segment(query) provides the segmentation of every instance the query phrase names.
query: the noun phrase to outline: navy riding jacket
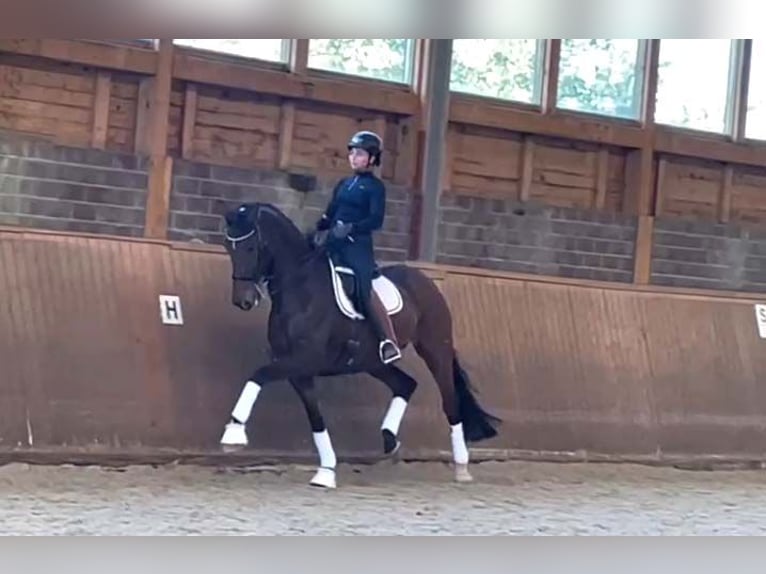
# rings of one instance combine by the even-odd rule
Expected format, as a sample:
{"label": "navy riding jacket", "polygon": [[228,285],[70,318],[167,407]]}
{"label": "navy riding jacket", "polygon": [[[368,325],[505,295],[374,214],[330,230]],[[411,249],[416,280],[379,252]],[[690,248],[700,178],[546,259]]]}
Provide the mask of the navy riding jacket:
{"label": "navy riding jacket", "polygon": [[342,179],[336,186],[333,192],[332,198],[318,226],[319,229],[330,229],[338,222],[353,224],[350,236],[354,242],[360,241],[371,244],[371,238],[372,232],[382,227],[385,215],[386,192],[384,183],[374,174],[370,172],[365,172]]}

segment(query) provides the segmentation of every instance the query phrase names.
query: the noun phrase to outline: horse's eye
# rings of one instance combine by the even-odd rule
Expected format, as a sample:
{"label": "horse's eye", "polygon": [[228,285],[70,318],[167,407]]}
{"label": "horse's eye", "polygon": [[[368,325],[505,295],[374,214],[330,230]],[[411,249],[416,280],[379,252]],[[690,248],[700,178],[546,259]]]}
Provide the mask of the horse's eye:
{"label": "horse's eye", "polygon": [[252,245],[248,247],[247,250],[248,253],[253,253],[255,251],[255,247]]}

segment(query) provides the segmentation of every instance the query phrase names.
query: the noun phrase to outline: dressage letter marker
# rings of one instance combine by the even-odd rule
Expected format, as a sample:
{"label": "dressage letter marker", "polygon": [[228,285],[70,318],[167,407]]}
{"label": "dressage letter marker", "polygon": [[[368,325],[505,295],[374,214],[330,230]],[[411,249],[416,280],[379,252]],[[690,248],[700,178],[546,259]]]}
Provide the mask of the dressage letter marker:
{"label": "dressage letter marker", "polygon": [[159,297],[161,317],[164,325],[183,325],[183,316],[181,306],[180,297],[177,296],[161,295]]}
{"label": "dressage letter marker", "polygon": [[756,320],[759,334],[760,338],[766,339],[766,305],[762,304],[756,304],[755,307]]}

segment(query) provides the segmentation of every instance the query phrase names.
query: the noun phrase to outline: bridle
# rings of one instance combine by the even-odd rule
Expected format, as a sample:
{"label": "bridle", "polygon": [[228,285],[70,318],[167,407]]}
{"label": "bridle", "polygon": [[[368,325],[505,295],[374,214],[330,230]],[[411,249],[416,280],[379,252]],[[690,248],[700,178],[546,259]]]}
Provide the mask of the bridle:
{"label": "bridle", "polygon": [[[233,237],[227,232],[225,235],[225,239],[232,244],[232,251],[236,251],[238,244],[247,240],[256,235],[257,242],[256,249],[259,266],[261,259],[261,254],[264,244],[261,240],[261,236],[257,232],[255,225],[250,232],[238,237]],[[266,297],[260,284],[261,282],[268,288],[271,276],[262,275],[260,279],[251,276],[247,277],[240,277],[232,273],[232,280],[253,283],[262,298]]]}
{"label": "bridle", "polygon": [[[226,240],[232,244],[232,250],[236,251],[237,244],[248,239],[256,234],[256,230],[254,227],[250,232],[242,236],[238,237],[233,237],[226,233]],[[260,241],[259,246],[260,248]]]}

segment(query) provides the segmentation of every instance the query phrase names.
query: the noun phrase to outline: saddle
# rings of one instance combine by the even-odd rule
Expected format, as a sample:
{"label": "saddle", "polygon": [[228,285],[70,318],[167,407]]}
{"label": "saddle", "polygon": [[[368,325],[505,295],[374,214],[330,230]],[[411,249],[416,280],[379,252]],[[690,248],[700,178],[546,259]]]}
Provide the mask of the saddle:
{"label": "saddle", "polygon": [[[358,309],[357,298],[358,287],[354,271],[348,267],[336,265],[329,255],[327,259],[329,264],[336,304],[339,310],[348,318],[360,321],[366,318]],[[403,309],[403,301],[400,291],[395,284],[376,269],[373,276],[372,287],[380,298],[389,316],[395,315]]]}

